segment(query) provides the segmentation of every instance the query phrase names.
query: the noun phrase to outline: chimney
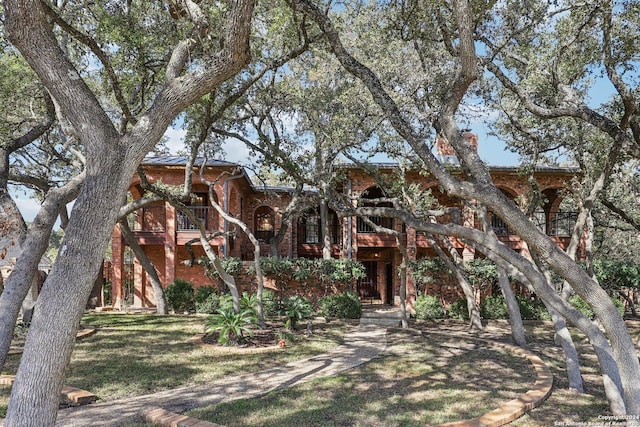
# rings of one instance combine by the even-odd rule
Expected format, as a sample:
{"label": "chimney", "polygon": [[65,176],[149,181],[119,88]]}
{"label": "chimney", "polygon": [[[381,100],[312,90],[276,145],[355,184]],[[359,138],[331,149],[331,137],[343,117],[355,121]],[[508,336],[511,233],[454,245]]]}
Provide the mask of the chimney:
{"label": "chimney", "polygon": [[[439,134],[438,133],[436,140],[436,147],[438,159],[443,163],[458,166],[459,162],[455,150],[449,144],[445,137]],[[477,151],[478,147],[478,135],[470,132],[470,129],[464,129],[462,133],[467,143],[473,147],[473,149]]]}

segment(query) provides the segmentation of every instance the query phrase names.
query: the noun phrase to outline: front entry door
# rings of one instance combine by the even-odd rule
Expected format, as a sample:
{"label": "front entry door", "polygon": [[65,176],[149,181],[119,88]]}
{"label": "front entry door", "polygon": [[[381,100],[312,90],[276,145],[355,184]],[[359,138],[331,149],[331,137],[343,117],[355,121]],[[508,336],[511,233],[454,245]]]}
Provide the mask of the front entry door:
{"label": "front entry door", "polygon": [[366,276],[358,281],[358,293],[361,298],[379,298],[379,293],[377,287],[377,261],[363,261]]}
{"label": "front entry door", "polygon": [[386,263],[386,284],[385,303],[391,305],[393,304],[393,267],[392,263]]}

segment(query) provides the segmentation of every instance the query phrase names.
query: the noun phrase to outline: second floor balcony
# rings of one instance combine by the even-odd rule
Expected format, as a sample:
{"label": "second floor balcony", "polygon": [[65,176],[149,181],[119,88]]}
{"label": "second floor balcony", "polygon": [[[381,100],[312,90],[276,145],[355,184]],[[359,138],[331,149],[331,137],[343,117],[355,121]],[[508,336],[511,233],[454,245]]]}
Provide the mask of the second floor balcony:
{"label": "second floor balcony", "polygon": [[[164,206],[147,206],[136,211],[128,217],[129,226],[134,232],[163,234],[170,229],[174,229],[178,232],[198,231],[198,225],[189,219],[188,215],[176,210],[175,213],[175,224],[168,224],[167,208]],[[203,222],[206,230],[211,231],[217,230],[219,226],[217,212],[213,207],[205,206],[191,206],[189,209],[197,219]]]}

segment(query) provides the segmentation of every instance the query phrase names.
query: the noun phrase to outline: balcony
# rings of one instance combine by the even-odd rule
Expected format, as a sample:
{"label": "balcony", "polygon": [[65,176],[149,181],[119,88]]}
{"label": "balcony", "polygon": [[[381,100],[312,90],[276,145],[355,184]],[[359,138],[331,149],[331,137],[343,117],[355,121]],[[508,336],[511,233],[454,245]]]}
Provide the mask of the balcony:
{"label": "balcony", "polygon": [[[129,225],[141,245],[165,244],[168,238],[167,232],[172,229],[176,231],[178,245],[183,243],[191,240],[198,235],[198,228],[196,224],[192,223],[186,215],[179,211],[175,211],[175,223],[168,222],[167,208],[163,205],[155,205],[142,208],[129,215],[128,220]],[[203,206],[193,206],[189,208],[197,218],[203,221],[207,231],[215,231],[219,227],[217,211],[213,207]]]}
{"label": "balcony", "polygon": [[[393,229],[393,218],[377,217],[370,217],[371,222],[372,222],[378,226],[390,229]],[[361,218],[359,216],[357,219],[357,233],[363,233],[367,234],[376,233],[374,229]]]}
{"label": "balcony", "polygon": [[[214,208],[206,206],[193,206],[188,208],[198,220],[203,221],[206,230],[212,230],[209,228],[218,225],[214,218],[218,215]],[[180,211],[176,211],[176,231],[198,231],[198,226],[192,222],[185,214]]]}
{"label": "balcony", "polygon": [[554,211],[549,213],[548,221],[538,221],[537,225],[549,236],[560,237],[570,237],[577,220],[578,214],[577,212],[565,212],[561,211],[557,212]]}

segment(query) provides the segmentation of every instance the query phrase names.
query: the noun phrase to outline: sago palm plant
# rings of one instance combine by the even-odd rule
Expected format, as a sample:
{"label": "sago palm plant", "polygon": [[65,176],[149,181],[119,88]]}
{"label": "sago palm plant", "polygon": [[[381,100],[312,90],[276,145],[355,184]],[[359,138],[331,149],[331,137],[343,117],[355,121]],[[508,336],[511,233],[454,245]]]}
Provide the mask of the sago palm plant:
{"label": "sago palm plant", "polygon": [[301,296],[293,296],[286,299],[283,303],[280,314],[286,317],[285,327],[290,330],[294,330],[299,320],[310,318],[313,311],[313,309],[309,301],[305,298]]}
{"label": "sago palm plant", "polygon": [[245,340],[245,334],[248,336],[253,336],[252,326],[257,323],[257,318],[252,310],[246,309],[237,313],[230,307],[225,309],[219,309],[217,313],[209,317],[205,322],[206,332],[210,333],[219,332],[218,343],[225,345],[235,345]]}

